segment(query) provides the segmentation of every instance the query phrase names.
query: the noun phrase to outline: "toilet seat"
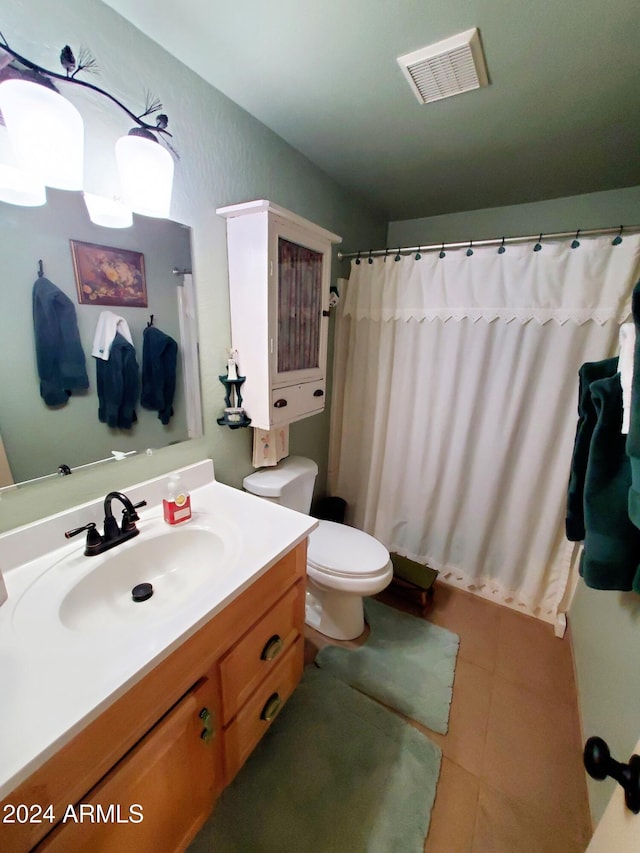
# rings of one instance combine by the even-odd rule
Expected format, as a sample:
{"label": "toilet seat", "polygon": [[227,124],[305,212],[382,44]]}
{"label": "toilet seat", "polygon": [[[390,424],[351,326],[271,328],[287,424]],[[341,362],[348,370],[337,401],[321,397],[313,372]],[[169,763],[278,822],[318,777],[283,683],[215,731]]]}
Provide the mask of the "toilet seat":
{"label": "toilet seat", "polygon": [[363,580],[376,577],[387,572],[390,560],[388,551],[378,540],[366,533],[350,526],[329,521],[320,521],[318,526],[309,536],[307,558],[307,566],[322,574],[341,579]]}

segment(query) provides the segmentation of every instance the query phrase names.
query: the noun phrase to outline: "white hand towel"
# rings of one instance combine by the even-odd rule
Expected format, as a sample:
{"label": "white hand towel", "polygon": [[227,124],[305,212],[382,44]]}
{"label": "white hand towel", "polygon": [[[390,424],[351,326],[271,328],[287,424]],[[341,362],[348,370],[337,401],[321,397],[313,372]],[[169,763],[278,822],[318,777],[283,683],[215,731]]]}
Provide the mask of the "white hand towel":
{"label": "white hand towel", "polygon": [[116,334],[120,333],[129,343],[133,345],[131,334],[126,320],[110,311],[104,311],[100,314],[94,337],[92,355],[97,358],[107,361],[110,356],[110,351]]}
{"label": "white hand towel", "polygon": [[622,325],[619,331],[619,342],[620,346],[619,359],[619,369],[622,388],[623,402],[623,410],[622,433],[628,435],[630,424],[631,400],[631,393],[634,365],[635,340],[636,336],[635,327],[634,323],[630,322]]}
{"label": "white hand towel", "polygon": [[270,466],[274,466],[289,453],[289,425],[284,426],[267,430],[254,428],[253,432],[254,436],[253,445],[253,458],[252,463],[254,468]]}

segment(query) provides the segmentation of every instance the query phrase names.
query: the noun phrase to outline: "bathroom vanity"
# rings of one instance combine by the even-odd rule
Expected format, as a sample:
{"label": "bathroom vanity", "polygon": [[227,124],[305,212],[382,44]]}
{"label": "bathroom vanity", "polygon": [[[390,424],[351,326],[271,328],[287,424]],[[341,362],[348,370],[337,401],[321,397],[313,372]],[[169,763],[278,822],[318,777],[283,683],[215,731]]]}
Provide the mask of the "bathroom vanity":
{"label": "bathroom vanity", "polygon": [[[203,478],[201,463],[180,472],[191,491],[195,519],[173,529],[161,522],[158,505],[165,477],[126,490],[134,501],[146,497],[149,507],[141,512],[139,537],[114,549],[104,567],[83,554],[82,544],[67,546],[6,572],[9,599],[0,611],[0,640],[8,653],[1,664],[3,683],[11,685],[9,700],[0,711],[0,797],[0,849],[17,853],[34,849],[45,851],[183,850],[207,818],[219,793],[231,782],[294,689],[302,673],[306,538],[317,522],[212,481],[194,489],[188,474]],[[170,558],[154,559],[155,611],[136,610],[119,601],[114,591],[120,564],[136,575],[126,581],[134,584],[145,572],[131,569],[156,541]],[[84,519],[101,508],[87,505],[43,522],[39,538]],[[211,553],[211,578],[176,562],[175,553],[196,561]],[[0,559],[11,562],[23,548],[7,534],[0,538]],[[105,607],[93,604],[96,597],[111,600]],[[91,609],[92,620],[86,621],[78,613]],[[39,623],[41,636],[28,638]],[[95,587],[92,577],[109,577]]]}

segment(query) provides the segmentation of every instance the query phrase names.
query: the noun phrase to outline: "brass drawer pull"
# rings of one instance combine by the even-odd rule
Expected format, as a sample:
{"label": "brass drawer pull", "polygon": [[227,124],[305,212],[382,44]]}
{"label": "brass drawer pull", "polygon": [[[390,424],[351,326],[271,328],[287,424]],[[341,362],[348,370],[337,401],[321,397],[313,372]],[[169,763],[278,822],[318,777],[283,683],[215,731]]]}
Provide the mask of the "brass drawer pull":
{"label": "brass drawer pull", "polygon": [[284,647],[284,642],[278,634],[274,635],[268,640],[263,649],[260,656],[261,660],[270,661],[277,657]]}
{"label": "brass drawer pull", "polygon": [[276,692],[271,695],[265,704],[260,715],[260,719],[270,722],[274,719],[281,707],[282,701],[278,693]]}

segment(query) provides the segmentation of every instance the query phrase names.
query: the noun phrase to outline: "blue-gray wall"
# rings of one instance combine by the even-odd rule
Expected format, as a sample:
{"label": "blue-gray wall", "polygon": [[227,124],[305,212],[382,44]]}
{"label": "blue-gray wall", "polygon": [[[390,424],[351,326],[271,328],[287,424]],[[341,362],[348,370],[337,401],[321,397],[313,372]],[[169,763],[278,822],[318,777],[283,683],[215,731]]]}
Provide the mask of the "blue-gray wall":
{"label": "blue-gray wall", "polygon": [[432,243],[487,239],[504,236],[514,236],[565,231],[626,225],[640,225],[640,186],[554,199],[539,202],[469,211],[418,219],[389,222],[387,245],[393,247]]}

